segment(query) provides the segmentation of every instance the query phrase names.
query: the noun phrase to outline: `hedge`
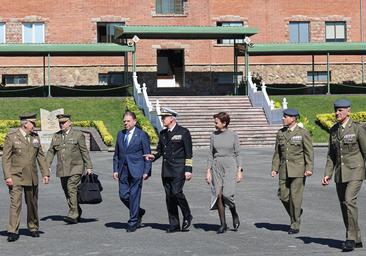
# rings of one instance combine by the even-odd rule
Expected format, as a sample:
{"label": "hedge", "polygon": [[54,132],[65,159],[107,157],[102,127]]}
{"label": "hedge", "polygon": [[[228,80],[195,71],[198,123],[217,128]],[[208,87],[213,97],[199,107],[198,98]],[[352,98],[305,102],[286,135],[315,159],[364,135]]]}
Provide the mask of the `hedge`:
{"label": "hedge", "polygon": [[[103,121],[99,121],[97,120],[95,121],[73,121],[73,126],[86,127],[93,127],[97,129],[100,134],[102,138],[102,139],[107,146],[112,146],[112,142],[113,138],[111,134],[108,131]],[[18,120],[0,120],[0,148],[3,148],[5,137],[10,128],[20,127],[20,121]],[[40,126],[40,121],[37,121],[36,124],[39,128]]]}
{"label": "hedge", "polygon": [[[324,114],[320,114],[316,115],[316,122],[320,124],[321,126],[327,130],[328,130],[334,125],[336,121],[335,114],[333,113],[322,113]],[[360,112],[351,113],[350,116],[354,121],[362,122],[366,122],[366,112],[364,111]]]}

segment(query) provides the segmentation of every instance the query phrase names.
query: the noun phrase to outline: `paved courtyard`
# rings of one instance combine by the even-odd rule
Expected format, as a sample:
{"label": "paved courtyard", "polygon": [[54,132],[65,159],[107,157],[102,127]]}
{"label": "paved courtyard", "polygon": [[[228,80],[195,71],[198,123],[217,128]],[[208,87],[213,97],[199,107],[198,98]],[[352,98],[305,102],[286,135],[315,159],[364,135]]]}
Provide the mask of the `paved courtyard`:
{"label": "paved courtyard", "polygon": [[[208,210],[210,195],[209,188],[204,181],[206,167],[207,149],[194,151],[194,179],[186,184],[185,193],[190,203],[194,219],[190,232],[167,234],[165,230],[168,222],[164,193],[160,178],[161,161],[154,162],[152,177],[144,183],[141,206],[147,210],[143,220],[144,226],[133,233],[126,233],[127,222],[129,213],[119,200],[117,183],[112,180],[112,152],[95,152],[91,153],[96,172],[100,177],[104,187],[102,204],[83,206],[83,221],[75,225],[67,225],[62,220],[67,208],[59,179],[52,175],[50,185],[40,185],[39,202],[40,227],[41,238],[32,238],[28,233],[26,227],[26,208],[23,204],[20,238],[16,243],[7,243],[6,238],[6,227],[8,220],[8,207],[9,201],[7,189],[4,183],[0,185],[0,249],[0,255],[68,255],[192,255],[341,255],[341,247],[345,234],[334,183],[327,187],[322,187],[320,183],[325,163],[326,148],[315,148],[315,174],[307,180],[303,204],[304,211],[300,233],[292,236],[287,234],[289,219],[281,203],[277,198],[277,178],[269,177],[273,148],[242,148],[242,154],[244,159],[245,177],[243,182],[238,185],[236,198],[241,224],[238,232],[229,231],[221,235],[216,234],[219,222],[217,212]],[[359,224],[366,243],[366,189],[362,188],[359,199]],[[358,249],[348,255],[365,255],[366,249]],[[227,211],[229,227],[233,225],[231,217]]]}

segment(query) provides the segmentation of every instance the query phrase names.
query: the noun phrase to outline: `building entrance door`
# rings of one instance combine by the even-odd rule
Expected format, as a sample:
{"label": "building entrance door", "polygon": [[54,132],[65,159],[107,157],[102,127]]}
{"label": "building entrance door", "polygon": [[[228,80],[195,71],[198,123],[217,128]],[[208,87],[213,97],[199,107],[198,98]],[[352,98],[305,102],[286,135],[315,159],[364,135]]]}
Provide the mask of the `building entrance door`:
{"label": "building entrance door", "polygon": [[184,87],[184,72],[185,74],[184,65],[184,49],[164,49],[160,50],[157,50],[157,88],[178,87]]}

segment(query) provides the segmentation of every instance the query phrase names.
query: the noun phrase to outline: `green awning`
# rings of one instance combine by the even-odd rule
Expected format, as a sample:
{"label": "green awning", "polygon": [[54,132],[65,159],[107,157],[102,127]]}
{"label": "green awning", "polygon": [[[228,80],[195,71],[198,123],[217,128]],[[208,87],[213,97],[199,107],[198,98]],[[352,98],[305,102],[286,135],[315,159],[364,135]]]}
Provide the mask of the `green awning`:
{"label": "green awning", "polygon": [[115,26],[116,36],[118,38],[131,38],[136,35],[141,39],[173,39],[190,40],[221,39],[242,39],[246,36],[251,36],[257,33],[257,29],[253,28],[246,27],[240,26],[231,26],[233,27],[225,26]]}
{"label": "green awning", "polygon": [[[254,44],[254,46],[248,48],[249,56],[259,56],[282,55],[325,55],[328,53],[331,55],[366,55],[366,43],[336,42],[330,42],[326,43],[292,43]],[[242,55],[244,54],[241,50],[240,53]]]}
{"label": "green awning", "polygon": [[134,46],[121,45],[112,43],[96,43],[94,44],[0,44],[0,56],[46,56],[49,54],[52,56],[123,56],[127,52],[134,52]]}

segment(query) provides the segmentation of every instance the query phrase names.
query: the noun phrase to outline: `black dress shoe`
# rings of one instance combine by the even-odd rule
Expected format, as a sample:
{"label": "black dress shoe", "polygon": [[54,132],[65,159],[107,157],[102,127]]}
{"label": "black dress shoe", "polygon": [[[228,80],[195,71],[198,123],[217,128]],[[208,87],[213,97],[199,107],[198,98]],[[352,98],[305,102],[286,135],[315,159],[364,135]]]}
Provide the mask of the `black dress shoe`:
{"label": "black dress shoe", "polygon": [[72,217],[65,216],[64,219],[65,222],[69,224],[77,224],[78,220],[76,219],[70,218]]}
{"label": "black dress shoe", "polygon": [[165,231],[168,233],[172,233],[179,232],[180,231],[180,227],[178,226],[171,226]]}
{"label": "black dress shoe", "polygon": [[299,233],[299,229],[294,229],[290,228],[288,231],[288,234],[298,234]]}
{"label": "black dress shoe", "polygon": [[31,231],[31,236],[34,237],[40,237],[39,232],[40,231]]}
{"label": "black dress shoe", "polygon": [[355,241],[353,240],[346,240],[342,247],[342,249],[344,252],[353,251],[355,247]]}
{"label": "black dress shoe", "polygon": [[139,213],[138,219],[137,222],[137,227],[141,227],[142,221],[143,216],[144,216],[146,211],[144,209],[140,208]]}
{"label": "black dress shoe", "polygon": [[7,241],[9,242],[13,242],[19,239],[19,234],[13,233],[8,233],[8,236]]}
{"label": "black dress shoe", "polygon": [[129,226],[126,231],[126,232],[131,233],[136,231],[137,230],[137,226],[135,225],[133,226]]}
{"label": "black dress shoe", "polygon": [[219,234],[225,233],[227,230],[227,225],[225,224],[223,225],[221,225],[217,231],[216,233]]}
{"label": "black dress shoe", "polygon": [[182,231],[189,231],[189,228],[191,224],[191,222],[193,218],[193,217],[191,214],[188,218],[183,221],[182,227]]}
{"label": "black dress shoe", "polygon": [[362,242],[359,242],[355,243],[355,248],[363,248],[363,246]]}

